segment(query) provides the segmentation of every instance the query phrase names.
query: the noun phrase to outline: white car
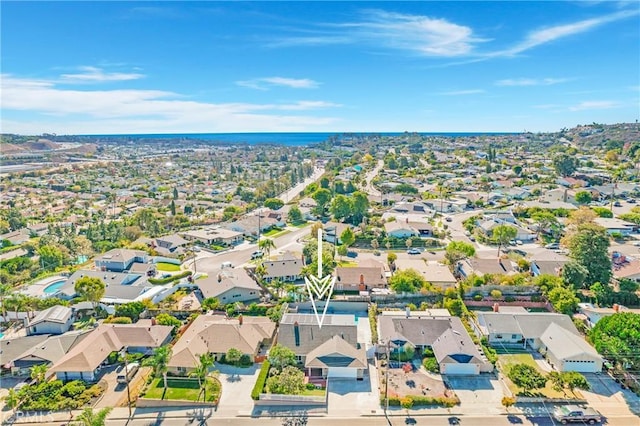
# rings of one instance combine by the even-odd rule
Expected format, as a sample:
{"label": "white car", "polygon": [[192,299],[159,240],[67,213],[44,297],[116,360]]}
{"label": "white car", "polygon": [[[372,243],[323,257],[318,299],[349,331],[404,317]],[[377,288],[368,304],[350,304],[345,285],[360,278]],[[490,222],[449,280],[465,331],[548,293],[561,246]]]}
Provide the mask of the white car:
{"label": "white car", "polygon": [[640,247],[640,241],[634,241],[632,244],[633,246]]}

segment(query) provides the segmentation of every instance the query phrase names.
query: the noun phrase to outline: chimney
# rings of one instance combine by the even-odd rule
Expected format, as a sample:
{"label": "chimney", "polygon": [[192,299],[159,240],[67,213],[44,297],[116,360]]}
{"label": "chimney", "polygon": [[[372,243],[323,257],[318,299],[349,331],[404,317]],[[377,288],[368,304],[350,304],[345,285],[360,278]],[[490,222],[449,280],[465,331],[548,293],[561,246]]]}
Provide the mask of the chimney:
{"label": "chimney", "polygon": [[405,223],[408,223],[409,222],[407,217],[405,220]]}
{"label": "chimney", "polygon": [[240,327],[243,323],[243,316],[241,315],[238,316],[238,320]]}
{"label": "chimney", "polygon": [[619,305],[617,304],[613,304],[613,308],[614,312],[618,313],[619,311]]}
{"label": "chimney", "polygon": [[221,274],[218,274],[217,279],[218,283],[220,283],[222,279]]}
{"label": "chimney", "polygon": [[494,303],[493,308],[493,312],[499,312],[499,305],[498,303]]}
{"label": "chimney", "polygon": [[410,308],[408,305],[405,309],[405,312],[406,318],[409,318],[411,314]]}
{"label": "chimney", "polygon": [[362,274],[360,274],[360,284],[363,285],[364,285],[364,275]]}
{"label": "chimney", "polygon": [[153,318],[151,318],[151,322],[152,326],[156,325],[156,321],[155,317]]}

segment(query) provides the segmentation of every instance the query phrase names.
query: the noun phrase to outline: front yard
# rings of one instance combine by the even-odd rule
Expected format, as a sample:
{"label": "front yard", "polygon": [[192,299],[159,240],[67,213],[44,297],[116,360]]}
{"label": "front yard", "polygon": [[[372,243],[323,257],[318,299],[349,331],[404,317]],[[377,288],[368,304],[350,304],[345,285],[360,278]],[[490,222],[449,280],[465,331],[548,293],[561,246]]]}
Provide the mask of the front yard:
{"label": "front yard", "polygon": [[446,400],[453,406],[457,401],[455,393],[447,388],[442,380],[433,377],[421,368],[410,371],[400,367],[405,363],[392,362],[392,368],[388,368],[388,389],[386,385],[387,369],[383,362],[378,362],[379,380],[379,385],[381,401],[385,400],[385,392],[388,392],[388,396],[390,400],[390,405],[394,405],[394,401],[402,400],[404,398],[411,398],[414,405],[445,405]]}
{"label": "front yard", "polygon": [[[163,378],[156,378],[148,386],[143,398],[167,400],[197,401],[202,400],[203,394],[197,379],[172,378],[168,378],[167,383],[168,386],[165,393]],[[218,379],[214,378],[208,378],[207,383],[206,402],[215,402],[220,398],[221,385]]]}
{"label": "front yard", "polygon": [[537,370],[541,375],[546,376],[547,372],[543,371],[531,354],[525,353],[517,354],[504,354],[498,355],[498,363],[504,375],[504,381],[513,395],[522,396],[540,396],[555,399],[583,399],[582,393],[575,389],[572,396],[571,392],[565,393],[554,389],[551,381],[547,380],[546,384],[544,388],[536,389],[529,393],[516,385],[509,379],[508,374],[511,367],[517,364],[524,364],[529,365]]}

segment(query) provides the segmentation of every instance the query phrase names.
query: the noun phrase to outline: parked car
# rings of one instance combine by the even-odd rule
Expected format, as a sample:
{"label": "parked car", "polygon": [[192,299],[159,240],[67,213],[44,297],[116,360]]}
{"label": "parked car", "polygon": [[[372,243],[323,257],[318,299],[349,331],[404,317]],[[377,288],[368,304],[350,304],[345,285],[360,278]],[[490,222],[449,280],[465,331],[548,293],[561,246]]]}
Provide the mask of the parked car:
{"label": "parked car", "polygon": [[562,406],[557,406],[553,411],[552,415],[554,419],[564,424],[575,422],[594,424],[602,421],[602,415],[594,409],[589,407],[577,405],[564,405]]}
{"label": "parked car", "polygon": [[135,375],[139,368],[139,363],[134,362],[128,364],[117,377],[117,382],[123,384],[129,383]]}
{"label": "parked car", "polygon": [[555,242],[553,243],[552,243],[545,245],[545,248],[553,250],[558,250],[560,248],[559,243]]}
{"label": "parked car", "polygon": [[615,201],[613,205],[613,206],[617,207],[621,207],[622,206],[620,202],[619,201]]}
{"label": "parked car", "polygon": [[452,222],[452,218],[448,216],[445,218],[446,223],[447,222]]}
{"label": "parked car", "polygon": [[632,198],[628,198],[630,199],[627,199],[627,202],[631,204],[635,204],[636,202],[636,200]]}
{"label": "parked car", "polygon": [[516,241],[515,239],[516,245],[523,245],[523,241],[519,240],[518,238]]}
{"label": "parked car", "polygon": [[258,259],[263,257],[264,256],[264,252],[259,250],[260,251],[254,251],[251,255],[251,259]]}
{"label": "parked car", "polygon": [[358,255],[358,253],[354,251],[348,251],[346,255],[347,257],[352,258],[356,258]]}
{"label": "parked car", "polygon": [[416,255],[421,253],[419,249],[415,248],[411,248],[407,250],[407,253],[412,255]]}

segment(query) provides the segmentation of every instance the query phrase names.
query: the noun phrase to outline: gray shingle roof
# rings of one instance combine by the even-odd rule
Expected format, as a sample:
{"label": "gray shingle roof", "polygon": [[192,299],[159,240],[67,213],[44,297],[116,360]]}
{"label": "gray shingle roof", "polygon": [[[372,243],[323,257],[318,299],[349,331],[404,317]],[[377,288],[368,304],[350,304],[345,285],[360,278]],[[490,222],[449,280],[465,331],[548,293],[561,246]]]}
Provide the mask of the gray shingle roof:
{"label": "gray shingle roof", "polygon": [[30,326],[36,325],[43,322],[50,322],[63,324],[67,322],[69,318],[72,314],[72,310],[71,308],[59,305],[56,305],[39,312],[29,323]]}
{"label": "gray shingle roof", "polygon": [[571,332],[556,323],[551,323],[543,333],[540,339],[547,348],[547,350],[551,352],[560,360],[580,356],[585,354],[590,358],[601,358],[595,349],[585,341],[582,337]]}
{"label": "gray shingle roof", "polygon": [[[335,336],[339,336],[352,346],[356,348],[358,343],[357,336],[357,326],[354,315],[326,315],[321,329],[318,325],[314,314],[285,314],[280,323],[277,340],[280,344],[293,350],[298,355],[305,356],[310,352]],[[296,345],[295,328],[296,322],[298,327],[298,345]]]}
{"label": "gray shingle roof", "polygon": [[305,362],[305,368],[312,368],[343,367],[360,368],[366,368],[367,365],[365,348],[358,349],[347,342],[338,335],[334,335],[333,337],[320,345],[308,353]]}
{"label": "gray shingle roof", "polygon": [[572,333],[579,336],[579,333],[569,316],[556,313],[535,313],[531,312],[525,313],[477,312],[478,323],[485,328],[489,334],[520,334],[527,339],[540,338],[544,332],[551,323],[555,323]]}

